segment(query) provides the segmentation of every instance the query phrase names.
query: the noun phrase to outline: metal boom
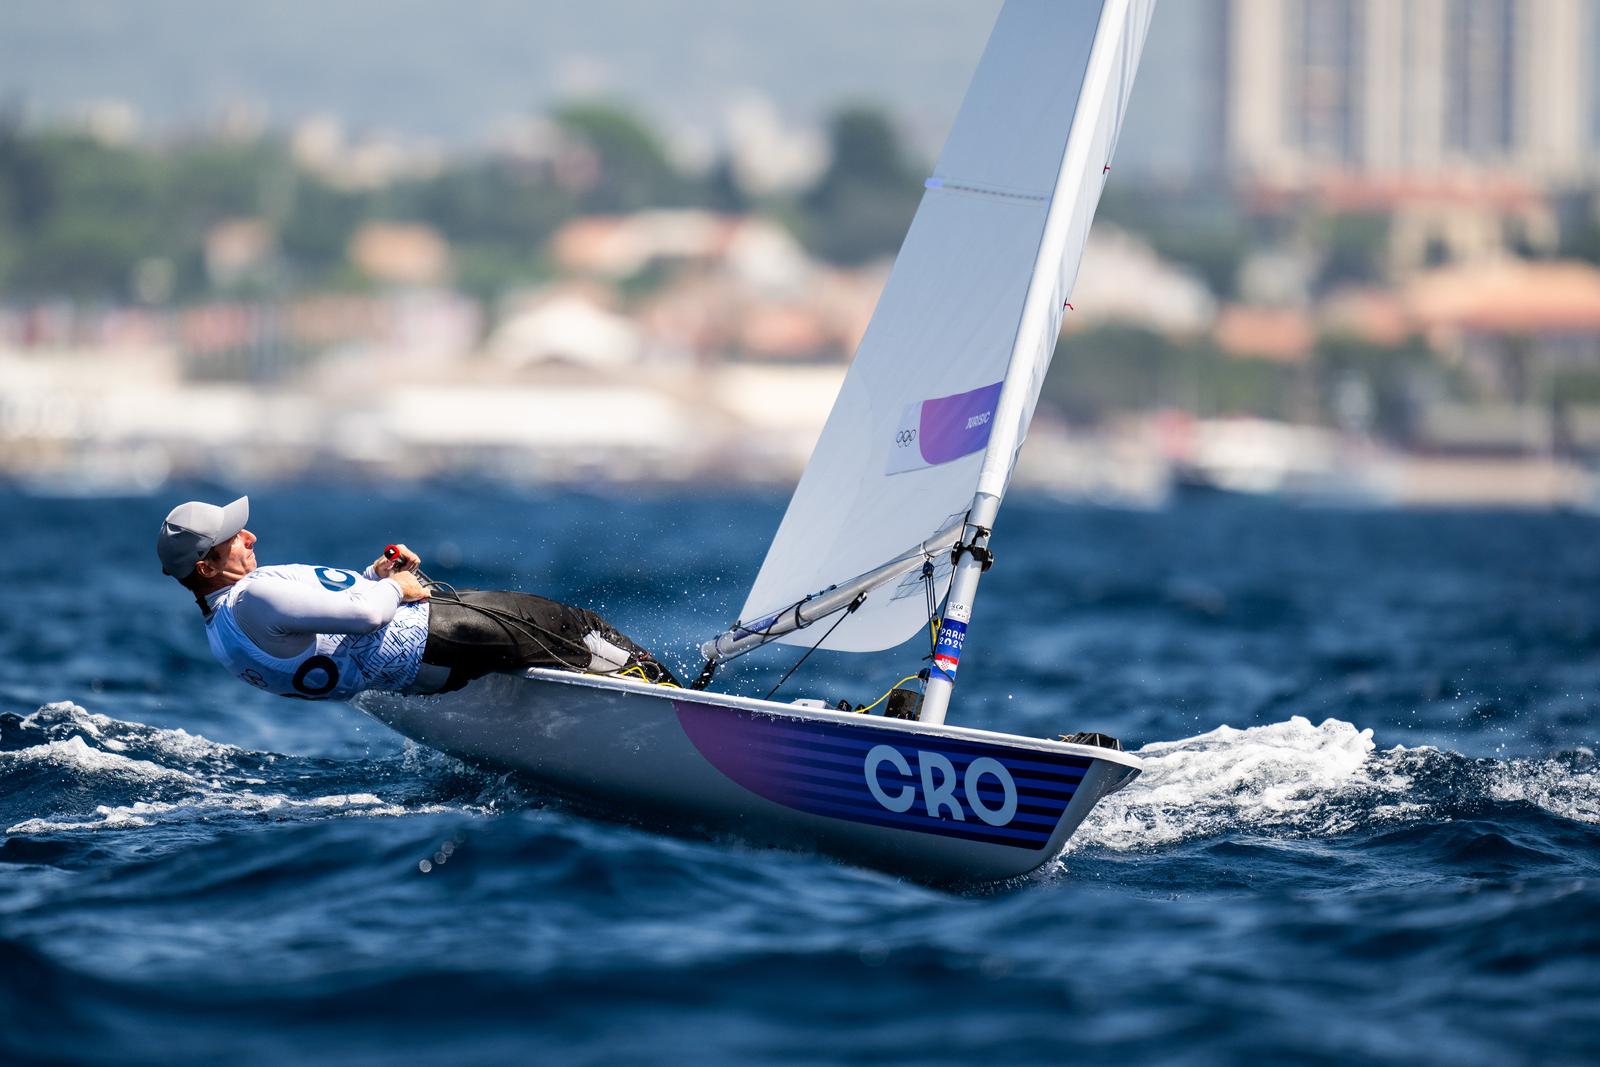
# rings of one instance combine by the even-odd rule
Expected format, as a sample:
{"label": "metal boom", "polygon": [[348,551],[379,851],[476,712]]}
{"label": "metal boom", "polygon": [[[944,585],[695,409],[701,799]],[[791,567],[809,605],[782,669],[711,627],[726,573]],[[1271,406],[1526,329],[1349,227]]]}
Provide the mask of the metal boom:
{"label": "metal boom", "polygon": [[769,643],[786,634],[799,630],[850,606],[860,596],[893,580],[950,549],[958,541],[967,521],[963,516],[911,549],[892,560],[860,575],[813,594],[774,613],[749,622],[740,621],[700,646],[701,654],[710,662],[722,662]]}

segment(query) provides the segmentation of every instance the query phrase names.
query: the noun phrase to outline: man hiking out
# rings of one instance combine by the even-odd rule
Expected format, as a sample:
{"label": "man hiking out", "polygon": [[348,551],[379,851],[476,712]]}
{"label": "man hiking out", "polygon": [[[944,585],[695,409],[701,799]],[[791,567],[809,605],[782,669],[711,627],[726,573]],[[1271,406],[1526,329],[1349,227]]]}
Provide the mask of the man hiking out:
{"label": "man hiking out", "polygon": [[258,567],[254,550],[258,538],[248,529],[248,498],[242,497],[223,507],[192,500],[173,509],[163,522],[156,543],[162,568],[193,593],[205,618],[208,641],[215,657],[241,680],[278,695],[308,699],[344,699],[370,689],[415,694],[450,692],[487,673],[538,667],[635,676],[652,682],[677,683],[652,655],[593,612],[526,593],[453,589],[423,584],[418,554],[395,544],[361,573],[339,568],[299,564]]}

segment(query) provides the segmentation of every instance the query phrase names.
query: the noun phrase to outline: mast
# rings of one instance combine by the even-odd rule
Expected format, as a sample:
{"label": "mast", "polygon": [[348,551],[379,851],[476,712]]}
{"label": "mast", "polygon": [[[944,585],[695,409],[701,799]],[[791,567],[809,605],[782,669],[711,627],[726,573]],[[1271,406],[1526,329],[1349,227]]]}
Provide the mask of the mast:
{"label": "mast", "polygon": [[1075,280],[1090,222],[1110,168],[1110,159],[1153,5],[1135,0],[1107,0],[1102,9],[1066,142],[995,413],[995,430],[988,443],[964,538],[954,547],[955,565],[919,719],[935,725],[945,721],[979,581],[993,560],[986,545],[1059,334],[1061,316]]}
{"label": "mast", "polygon": [[935,725],[942,724],[945,719],[980,577],[990,564],[991,558],[987,547],[992,523],[1000,505],[999,498],[981,491],[975,495],[971,515],[962,539],[955,547],[956,564],[940,622],[939,632],[919,717],[920,721]]}

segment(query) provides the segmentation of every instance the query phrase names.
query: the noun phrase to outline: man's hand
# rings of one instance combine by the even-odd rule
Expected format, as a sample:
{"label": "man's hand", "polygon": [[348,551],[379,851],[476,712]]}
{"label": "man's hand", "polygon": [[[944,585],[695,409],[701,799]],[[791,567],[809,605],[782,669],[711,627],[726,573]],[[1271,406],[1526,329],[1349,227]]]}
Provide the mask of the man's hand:
{"label": "man's hand", "polygon": [[402,594],[402,602],[409,603],[429,599],[430,593],[413,572],[408,570],[400,570],[388,576],[389,580],[393,581],[400,587]]}
{"label": "man's hand", "polygon": [[379,579],[388,578],[398,572],[416,572],[420,567],[420,556],[402,544],[391,546],[396,550],[395,559],[390,559],[384,554],[374,561],[372,568]]}

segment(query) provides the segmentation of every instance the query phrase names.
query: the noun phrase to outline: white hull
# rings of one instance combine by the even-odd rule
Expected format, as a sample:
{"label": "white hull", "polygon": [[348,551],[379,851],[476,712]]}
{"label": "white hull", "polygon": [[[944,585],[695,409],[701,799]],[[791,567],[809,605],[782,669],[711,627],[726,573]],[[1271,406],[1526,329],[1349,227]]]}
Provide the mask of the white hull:
{"label": "white hull", "polygon": [[1138,775],[1140,760],[1119,751],[944,725],[937,726],[557,671],[530,670],[521,675],[491,675],[454,694],[409,698],[367,693],[358,706],[408,737],[475,764],[517,771],[546,787],[628,817],[739,837],[755,843],[811,849],[932,882],[994,881],[1028,873],[1057,855],[1094,804]]}

